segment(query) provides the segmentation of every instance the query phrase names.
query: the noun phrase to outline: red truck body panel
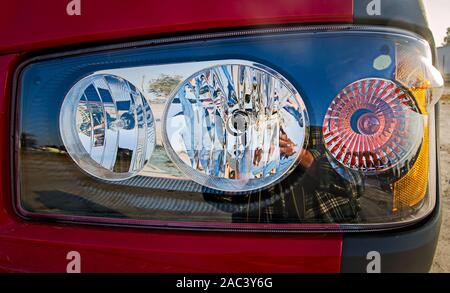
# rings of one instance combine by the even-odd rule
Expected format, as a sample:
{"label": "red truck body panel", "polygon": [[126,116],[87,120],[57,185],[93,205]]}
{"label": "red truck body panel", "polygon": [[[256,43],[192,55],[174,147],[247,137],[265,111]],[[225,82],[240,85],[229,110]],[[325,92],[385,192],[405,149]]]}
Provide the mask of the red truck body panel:
{"label": "red truck body panel", "polygon": [[32,50],[77,44],[87,42],[113,40],[135,37],[151,36],[156,34],[192,31],[197,30],[211,30],[223,28],[300,23],[352,23],[353,11],[353,0],[281,0],[277,1],[265,0],[251,0],[203,1],[199,0],[189,1],[178,0],[172,1],[140,0],[116,1],[88,0],[81,0],[81,16],[69,16],[66,12],[66,6],[70,1],[52,0],[43,2],[39,0],[9,0],[7,6],[0,10],[0,53]]}
{"label": "red truck body panel", "polygon": [[81,16],[67,16],[66,5],[71,1],[59,1],[18,0],[8,2],[8,6],[0,11],[0,65],[0,159],[2,166],[0,173],[0,271],[57,272],[65,272],[68,261],[66,257],[67,253],[74,250],[81,254],[81,268],[83,272],[304,272],[340,272],[342,234],[306,234],[214,232],[140,229],[40,222],[28,222],[16,216],[12,206],[10,162],[12,82],[12,75],[23,53],[100,41],[120,41],[130,37],[150,38],[154,35],[227,28],[298,23],[352,23],[352,0],[294,0],[200,1],[150,1],[140,0],[118,1],[81,0]]}

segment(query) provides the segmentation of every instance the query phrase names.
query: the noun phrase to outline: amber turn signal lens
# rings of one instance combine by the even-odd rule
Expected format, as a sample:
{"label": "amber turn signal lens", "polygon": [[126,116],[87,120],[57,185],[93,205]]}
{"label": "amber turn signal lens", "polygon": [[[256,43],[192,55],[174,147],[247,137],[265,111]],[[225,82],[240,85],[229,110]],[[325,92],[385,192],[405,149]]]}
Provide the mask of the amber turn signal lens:
{"label": "amber turn signal lens", "polygon": [[423,200],[426,194],[428,180],[429,158],[428,154],[429,149],[428,134],[428,127],[424,126],[424,136],[422,146],[415,163],[406,175],[394,183],[394,194],[393,211],[395,212],[402,208],[415,206]]}

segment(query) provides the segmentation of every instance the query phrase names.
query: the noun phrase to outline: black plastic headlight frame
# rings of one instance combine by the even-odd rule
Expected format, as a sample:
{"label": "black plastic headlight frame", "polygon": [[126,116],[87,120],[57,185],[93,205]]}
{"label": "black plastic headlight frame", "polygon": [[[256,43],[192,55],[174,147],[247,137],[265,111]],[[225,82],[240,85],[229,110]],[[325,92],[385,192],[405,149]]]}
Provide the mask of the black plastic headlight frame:
{"label": "black plastic headlight frame", "polygon": [[152,40],[37,57],[22,64],[17,73],[17,101],[15,111],[14,191],[16,212],[28,219],[50,219],[62,221],[164,228],[270,231],[358,231],[395,228],[415,223],[432,212],[436,199],[436,137],[434,106],[439,98],[443,80],[432,65],[431,49],[426,41],[407,31],[373,27],[339,26],[318,26],[263,29]]}

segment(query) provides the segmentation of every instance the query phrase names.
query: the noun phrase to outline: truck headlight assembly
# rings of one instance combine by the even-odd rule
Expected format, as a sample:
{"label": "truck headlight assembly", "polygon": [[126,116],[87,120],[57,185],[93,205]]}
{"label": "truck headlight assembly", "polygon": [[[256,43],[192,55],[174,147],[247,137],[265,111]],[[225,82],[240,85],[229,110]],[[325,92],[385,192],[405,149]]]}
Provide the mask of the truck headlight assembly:
{"label": "truck headlight assembly", "polygon": [[50,219],[64,221],[194,229],[281,231],[325,230],[332,231],[398,228],[418,222],[435,210],[437,169],[435,106],[442,92],[443,78],[432,64],[432,54],[428,43],[416,35],[400,30],[344,25],[342,27],[280,28],[202,35],[138,42],[132,44],[92,49],[34,58],[21,65],[17,73],[17,101],[15,110],[14,189],[16,211],[27,219]]}

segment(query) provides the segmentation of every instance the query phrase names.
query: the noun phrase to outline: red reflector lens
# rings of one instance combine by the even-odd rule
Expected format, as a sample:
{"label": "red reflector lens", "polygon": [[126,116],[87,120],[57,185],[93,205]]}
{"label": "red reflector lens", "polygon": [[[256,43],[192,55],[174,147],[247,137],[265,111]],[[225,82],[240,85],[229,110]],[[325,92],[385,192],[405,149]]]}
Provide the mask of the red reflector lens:
{"label": "red reflector lens", "polygon": [[393,167],[400,162],[410,159],[416,155],[423,136],[423,119],[411,96],[404,90],[392,81],[381,79],[365,79],[350,84],[340,92],[332,102],[325,116],[323,128],[325,143],[329,151],[335,159],[347,167],[364,172],[383,171]]}

